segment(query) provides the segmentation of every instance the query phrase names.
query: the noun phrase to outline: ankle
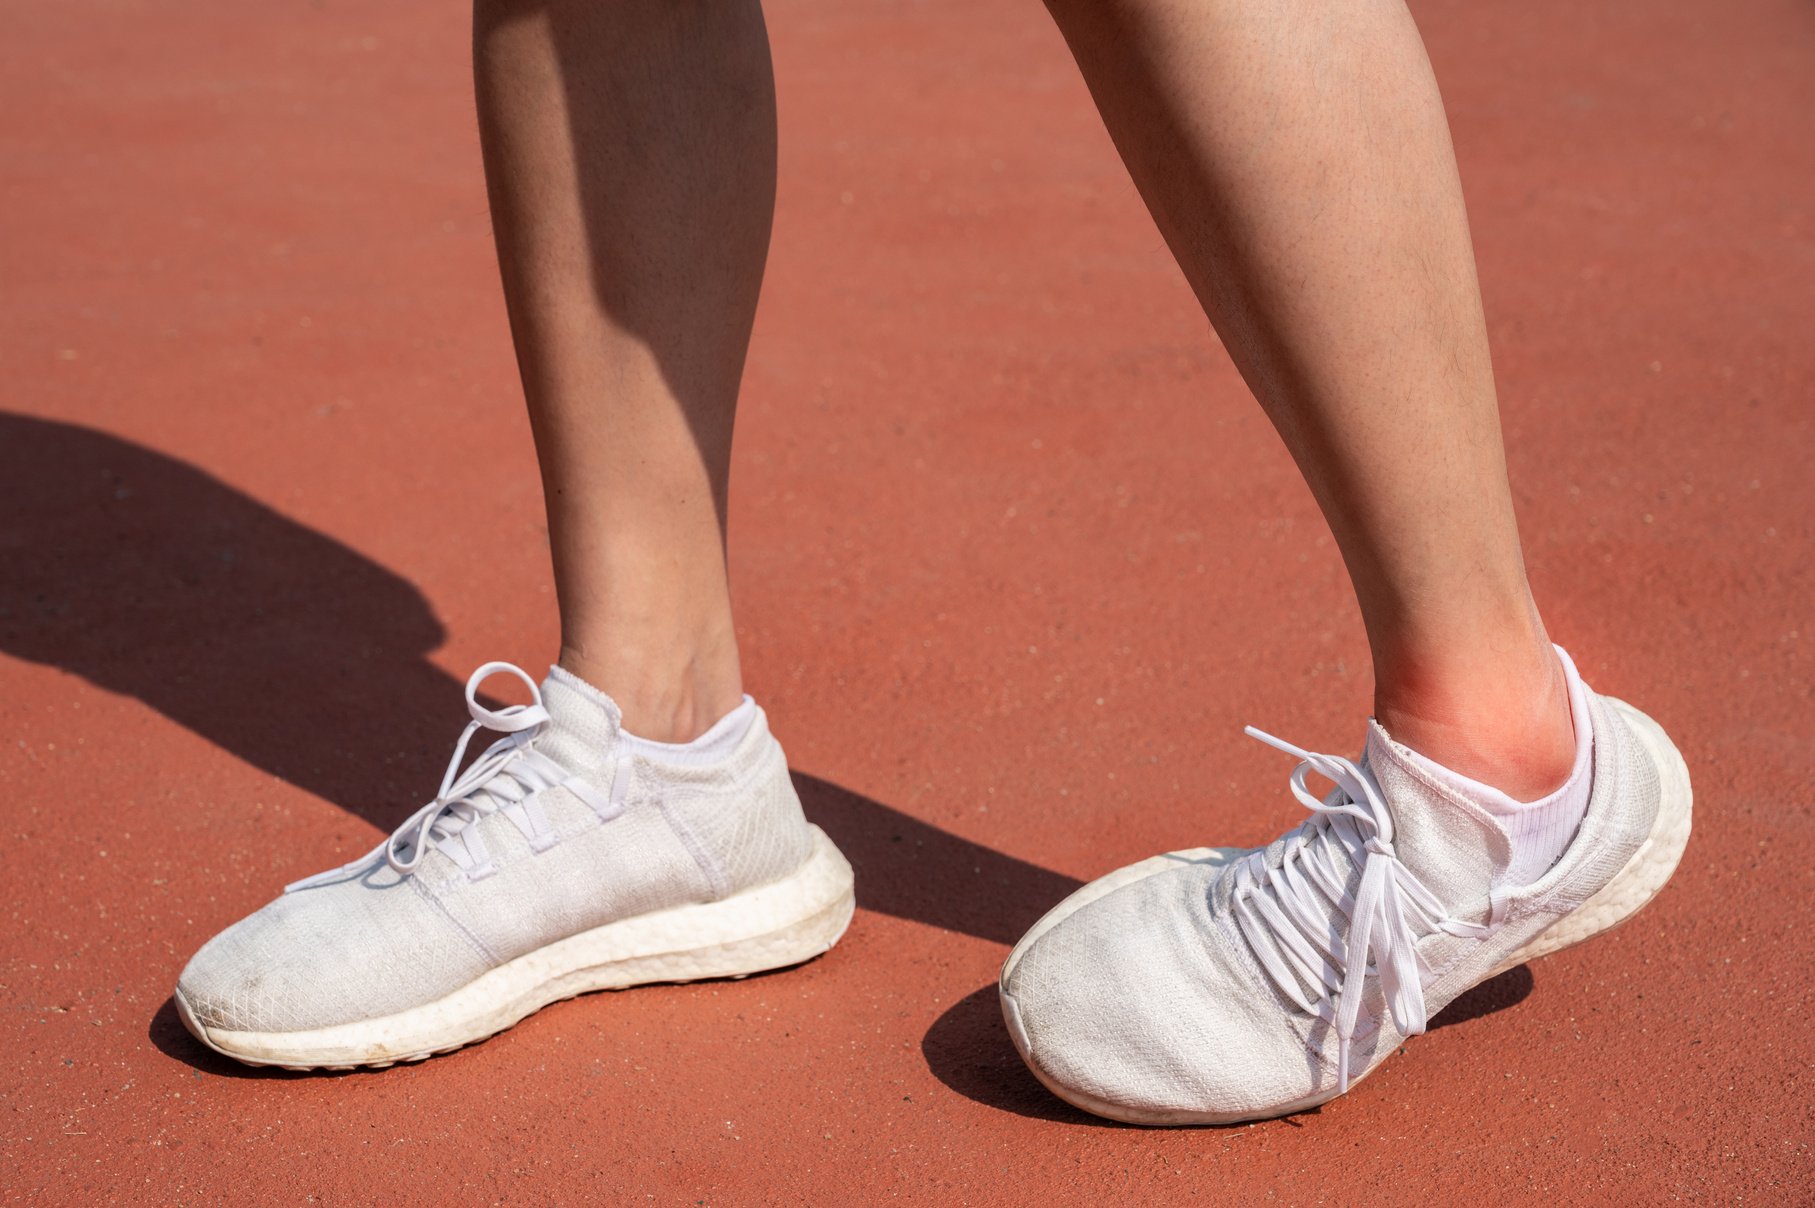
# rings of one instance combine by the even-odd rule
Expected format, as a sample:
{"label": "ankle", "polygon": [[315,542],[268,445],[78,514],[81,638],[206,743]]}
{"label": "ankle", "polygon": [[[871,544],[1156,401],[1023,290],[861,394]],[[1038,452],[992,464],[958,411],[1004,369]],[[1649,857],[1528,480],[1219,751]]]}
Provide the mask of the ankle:
{"label": "ankle", "polygon": [[1451,667],[1427,662],[1414,674],[1407,674],[1402,663],[1377,679],[1375,717],[1394,740],[1455,773],[1497,789],[1517,801],[1538,801],[1566,783],[1575,764],[1577,749],[1568,682],[1556,652],[1545,642],[1540,652],[1495,659],[1477,649]]}
{"label": "ankle", "polygon": [[680,641],[634,645],[622,642],[606,645],[563,644],[558,661],[563,668],[610,695],[621,711],[623,729],[627,734],[661,743],[688,743],[701,736],[743,701],[741,674],[734,639],[695,642]]}

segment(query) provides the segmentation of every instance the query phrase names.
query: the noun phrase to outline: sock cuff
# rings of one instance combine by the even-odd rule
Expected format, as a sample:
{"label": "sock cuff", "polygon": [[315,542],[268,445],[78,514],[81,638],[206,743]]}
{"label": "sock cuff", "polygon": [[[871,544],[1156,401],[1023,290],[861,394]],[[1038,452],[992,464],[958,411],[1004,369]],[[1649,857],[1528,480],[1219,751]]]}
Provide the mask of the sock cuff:
{"label": "sock cuff", "polygon": [[639,754],[656,761],[672,765],[697,766],[721,762],[733,752],[754,723],[759,711],[752,697],[745,693],[739,705],[717,721],[704,733],[688,743],[669,743],[643,738],[620,729],[618,740],[619,751],[629,754]]}
{"label": "sock cuff", "polygon": [[1551,867],[1573,840],[1587,806],[1592,787],[1593,765],[1593,737],[1587,690],[1570,658],[1561,648],[1555,648],[1566,678],[1576,741],[1576,755],[1570,774],[1559,788],[1536,801],[1518,802],[1505,792],[1455,772],[1406,746],[1394,742],[1394,754],[1431,780],[1450,789],[1489,816],[1507,838],[1511,852],[1510,865],[1496,877],[1496,883],[1523,885],[1532,883]]}

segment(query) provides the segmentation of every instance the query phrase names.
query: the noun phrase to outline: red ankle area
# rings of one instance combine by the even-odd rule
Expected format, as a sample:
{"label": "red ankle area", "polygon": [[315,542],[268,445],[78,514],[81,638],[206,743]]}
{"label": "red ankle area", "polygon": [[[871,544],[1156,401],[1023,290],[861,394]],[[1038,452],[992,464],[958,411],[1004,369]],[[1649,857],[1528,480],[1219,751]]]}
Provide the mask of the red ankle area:
{"label": "red ankle area", "polygon": [[1537,801],[1564,785],[1575,765],[1577,745],[1567,682],[1559,664],[1552,675],[1538,682],[1508,683],[1504,678],[1418,693],[1376,694],[1375,717],[1392,739],[1455,773],[1500,790],[1518,802]]}

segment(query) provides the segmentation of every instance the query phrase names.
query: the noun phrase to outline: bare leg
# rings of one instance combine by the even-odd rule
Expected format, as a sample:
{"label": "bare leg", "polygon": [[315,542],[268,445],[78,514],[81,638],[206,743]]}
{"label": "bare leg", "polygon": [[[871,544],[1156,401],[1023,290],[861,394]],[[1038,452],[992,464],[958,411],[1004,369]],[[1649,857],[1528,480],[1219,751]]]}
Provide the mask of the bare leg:
{"label": "bare leg", "polygon": [[1401,0],[1116,0],[1051,0],[1051,6],[1129,169],[1207,313],[1300,466],[1331,526],[1355,585],[1376,668],[1376,715],[1393,736],[1450,768],[1528,800],[1563,782],[1575,757],[1566,689],[1526,581],[1510,496],[1474,263],[1446,120],[1419,36]]}
{"label": "bare leg", "polygon": [[562,625],[561,665],[614,695],[632,732],[656,740],[685,742],[737,705],[742,691],[725,564],[726,489],[735,404],[768,245],[775,190],[775,110],[767,38],[756,2],[598,3],[582,0],[475,0],[475,66],[482,142],[509,312],[542,468]]}

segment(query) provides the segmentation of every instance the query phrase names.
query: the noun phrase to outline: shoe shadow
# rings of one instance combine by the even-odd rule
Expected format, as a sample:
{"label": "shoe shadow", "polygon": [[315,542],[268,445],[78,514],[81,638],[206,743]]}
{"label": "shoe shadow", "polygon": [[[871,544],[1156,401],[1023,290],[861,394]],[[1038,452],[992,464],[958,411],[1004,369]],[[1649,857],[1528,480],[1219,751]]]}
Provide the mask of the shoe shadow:
{"label": "shoe shadow", "polygon": [[280,1067],[250,1066],[221,1055],[199,1042],[184,1026],[177,1011],[174,998],[167,998],[148,1022],[147,1037],[152,1046],[165,1056],[185,1064],[207,1075],[235,1078],[268,1079],[303,1079],[326,1075],[337,1076],[344,1071],[291,1071]]}
{"label": "shoe shadow", "polygon": [[1518,1004],[1533,992],[1535,981],[1528,965],[1519,965],[1473,987],[1458,997],[1428,1022],[1427,1033],[1482,1017]]}
{"label": "shoe shadow", "polygon": [[996,985],[990,984],[964,997],[941,1014],[925,1034],[920,1048],[929,1069],[946,1087],[979,1104],[1016,1115],[1053,1122],[1118,1128],[1133,1127],[1092,1115],[1064,1101],[1043,1086],[1022,1061],[1003,1021]]}

